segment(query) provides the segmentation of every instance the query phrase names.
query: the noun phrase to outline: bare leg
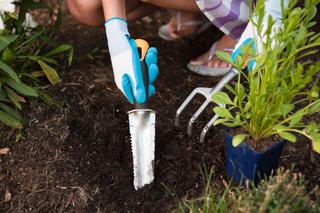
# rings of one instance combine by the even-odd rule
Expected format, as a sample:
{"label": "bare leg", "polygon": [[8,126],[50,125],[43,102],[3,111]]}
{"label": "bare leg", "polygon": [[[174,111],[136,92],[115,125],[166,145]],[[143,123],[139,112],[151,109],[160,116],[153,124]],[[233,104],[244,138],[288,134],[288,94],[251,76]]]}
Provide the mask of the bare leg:
{"label": "bare leg", "polygon": [[[77,19],[80,23],[92,26],[103,26],[104,21],[105,21],[102,3],[102,0],[67,0],[67,4],[70,12],[76,20]],[[143,3],[138,0],[126,0],[126,7],[127,17],[129,21],[142,17],[155,10],[157,8],[154,6],[149,4]]]}
{"label": "bare leg", "polygon": [[[129,21],[139,18],[155,10],[157,8],[154,6],[181,11],[185,11],[185,17],[190,20],[199,18],[200,11],[195,1],[193,0],[126,0],[126,7],[127,17]],[[67,0],[68,7],[72,15],[80,22],[87,25],[94,26],[103,26],[105,19],[103,13],[102,0]],[[224,67],[228,65],[215,57],[213,57],[211,61],[208,62],[208,53],[207,53],[191,61],[192,64],[206,64],[211,67]],[[224,36],[219,43],[217,49],[221,50],[225,48],[233,48],[236,42],[235,40],[228,36]],[[173,31],[176,25],[176,24],[174,19],[170,21]],[[186,30],[186,34],[194,31],[195,29],[190,28]]]}
{"label": "bare leg", "polygon": [[175,10],[187,12],[193,12],[200,13],[200,11],[195,1],[196,0],[142,0],[140,1],[154,5],[162,8]]}
{"label": "bare leg", "polygon": [[179,25],[177,15],[172,16],[172,17],[167,25],[168,27],[168,33],[172,39],[180,39],[180,38],[189,36],[196,32],[205,22],[198,24],[191,25],[187,25],[184,23],[189,23],[193,22],[195,23],[201,20],[204,20],[203,15],[199,13],[193,12],[180,12],[180,25]]}
{"label": "bare leg", "polygon": [[[127,17],[129,21],[142,17],[155,10],[157,6],[164,8],[184,11],[195,12],[199,13],[200,11],[197,6],[194,0],[179,0],[175,1],[169,0],[126,0],[126,7]],[[92,26],[102,26],[104,21],[105,21],[102,4],[102,0],[67,0],[67,4],[70,12],[78,21],[84,24]]]}
{"label": "bare leg", "polygon": [[67,0],[67,2],[68,8],[73,17],[79,21],[80,23],[85,24],[91,26],[103,26],[104,18],[103,14],[102,1],[100,0],[89,0],[91,1],[85,0]]}
{"label": "bare leg", "polygon": [[[182,18],[186,21],[190,21],[199,19],[200,15],[199,16],[200,11],[195,1],[193,0],[141,0],[144,2],[152,4],[161,7],[180,11],[184,11],[182,14]],[[190,63],[198,65],[206,65],[210,67],[226,67],[231,66],[227,63],[222,61],[216,57],[214,57],[208,61],[210,50],[208,52],[197,58],[192,60]],[[172,35],[177,37],[189,35],[193,33],[197,29],[193,27],[189,28],[187,27],[183,29],[178,33],[176,30],[176,21],[174,16],[169,24]],[[237,41],[229,36],[225,35],[219,40],[217,46],[217,50],[229,49],[233,49]]]}

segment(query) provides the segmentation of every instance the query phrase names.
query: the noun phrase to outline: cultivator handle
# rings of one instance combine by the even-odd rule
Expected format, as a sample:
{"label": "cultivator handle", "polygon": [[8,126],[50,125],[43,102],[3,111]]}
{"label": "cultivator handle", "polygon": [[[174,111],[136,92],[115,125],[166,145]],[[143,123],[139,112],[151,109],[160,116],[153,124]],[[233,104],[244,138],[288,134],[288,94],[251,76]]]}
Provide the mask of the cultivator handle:
{"label": "cultivator handle", "polygon": [[135,42],[137,46],[139,52],[140,58],[140,64],[142,75],[143,80],[146,92],[146,100],[144,104],[140,104],[136,101],[135,100],[134,105],[135,109],[147,109],[147,104],[149,97],[149,93],[148,89],[149,83],[148,68],[146,63],[145,60],[146,55],[149,48],[149,46],[148,42],[142,39],[136,39]]}

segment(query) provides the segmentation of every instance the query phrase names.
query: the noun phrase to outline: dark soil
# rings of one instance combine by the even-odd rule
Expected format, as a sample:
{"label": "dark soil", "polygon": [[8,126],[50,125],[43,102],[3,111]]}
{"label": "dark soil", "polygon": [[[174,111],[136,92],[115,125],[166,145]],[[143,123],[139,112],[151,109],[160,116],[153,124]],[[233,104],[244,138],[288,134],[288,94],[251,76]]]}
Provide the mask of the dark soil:
{"label": "dark soil", "polygon": [[[257,141],[250,137],[246,139],[243,143],[245,143],[258,152],[263,152],[265,151],[273,145],[277,143],[281,140],[282,140],[279,136],[275,135],[275,136],[263,139],[259,141]],[[230,130],[230,134],[234,136],[241,134],[249,134],[242,128],[236,128]]]}
{"label": "dark soil", "polygon": [[[132,37],[143,38],[158,47],[160,75],[157,82],[158,91],[151,101],[151,108],[157,111],[155,179],[153,184],[139,191],[134,191],[133,184],[132,162],[128,124],[127,111],[132,108],[114,84],[110,61],[108,57],[104,30],[85,27],[77,24],[65,10],[63,27],[59,35],[60,41],[75,44],[75,60],[71,68],[66,66],[61,70],[62,83],[55,87],[50,87],[47,92],[54,98],[56,104],[49,106],[39,101],[31,101],[26,112],[28,121],[19,141],[15,143],[15,134],[0,138],[0,145],[8,145],[11,149],[11,154],[0,157],[0,212],[167,212],[177,207],[174,198],[189,199],[200,195],[204,188],[201,168],[214,166],[213,183],[218,194],[224,189],[223,181],[229,181],[225,174],[225,144],[222,127],[214,127],[203,144],[199,143],[200,131],[212,115],[212,108],[208,108],[205,114],[196,125],[193,137],[186,137],[186,123],[202,100],[194,100],[194,107],[190,107],[184,115],[182,128],[174,127],[175,110],[195,87],[213,87],[220,78],[204,78],[188,73],[185,64],[192,58],[205,51],[220,34],[217,30],[211,28],[210,33],[193,40],[184,40],[172,43],[163,41],[157,37],[157,28],[166,21],[160,13],[131,25]],[[312,153],[308,141],[297,144],[287,144],[281,159],[281,167],[290,168],[296,163],[295,169],[306,175],[310,190],[319,184],[320,166],[320,156]]]}

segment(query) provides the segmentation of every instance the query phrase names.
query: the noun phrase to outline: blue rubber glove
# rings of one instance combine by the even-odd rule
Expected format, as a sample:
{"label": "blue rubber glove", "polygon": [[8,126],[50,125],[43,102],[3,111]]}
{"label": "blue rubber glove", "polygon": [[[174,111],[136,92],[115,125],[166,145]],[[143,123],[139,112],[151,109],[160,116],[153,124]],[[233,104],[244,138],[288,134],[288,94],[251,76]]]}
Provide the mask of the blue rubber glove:
{"label": "blue rubber glove", "polygon": [[[233,61],[236,61],[237,56],[242,56],[242,51],[244,46],[250,45],[257,54],[261,54],[263,52],[262,43],[267,39],[263,36],[261,38],[258,34],[258,31],[255,25],[250,21],[247,26],[235,47],[235,48],[231,56]],[[264,2],[265,6],[265,15],[262,22],[263,27],[261,34],[264,35],[268,27],[268,21],[270,15],[275,22],[272,29],[272,33],[275,34],[282,24],[282,13],[281,0],[267,0]],[[252,70],[255,65],[255,61],[253,59],[249,59],[248,68],[249,71]],[[258,17],[254,13],[253,20],[255,22],[257,22]],[[288,0],[283,1],[285,9],[288,5]]]}
{"label": "blue rubber glove", "polygon": [[[147,100],[146,91],[142,76],[140,64],[140,60],[138,50],[134,40],[130,36],[127,26],[127,22],[121,18],[111,18],[105,22],[106,31],[108,40],[108,45],[112,63],[115,81],[117,86],[132,104],[136,101],[140,104],[142,104]],[[149,48],[145,58],[148,69],[149,80],[148,91],[149,97],[155,93],[155,88],[153,84],[158,74],[157,57],[158,52],[156,48]]]}

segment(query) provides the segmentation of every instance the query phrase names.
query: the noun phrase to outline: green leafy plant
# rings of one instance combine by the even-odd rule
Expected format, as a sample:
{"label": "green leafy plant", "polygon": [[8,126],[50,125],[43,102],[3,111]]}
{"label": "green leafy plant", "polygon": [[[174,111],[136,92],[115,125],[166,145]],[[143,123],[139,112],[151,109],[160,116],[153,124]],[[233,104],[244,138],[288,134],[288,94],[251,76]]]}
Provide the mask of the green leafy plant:
{"label": "green leafy plant", "polygon": [[54,41],[54,36],[61,23],[61,10],[59,10],[57,20],[54,26],[48,29],[44,26],[39,25],[35,27],[31,27],[26,21],[26,13],[32,9],[46,8],[50,11],[45,3],[31,0],[21,0],[14,3],[19,7],[19,13],[5,13],[1,15],[6,28],[0,30],[0,121],[9,126],[15,128],[22,128],[23,120],[19,112],[22,108],[22,104],[26,102],[26,98],[31,97],[39,97],[42,93],[39,92],[40,77],[46,77],[52,85],[59,83],[60,79],[55,67],[59,64],[57,58],[62,52],[67,52],[68,56],[68,63],[71,64],[73,55],[73,47],[68,44],[63,44],[59,45]]}
{"label": "green leafy plant", "polygon": [[267,181],[262,181],[259,186],[251,186],[251,188],[227,185],[222,193],[217,193],[216,186],[215,188],[211,182],[212,171],[208,174],[205,191],[200,198],[178,201],[178,212],[195,212],[214,213],[218,212],[225,213],[258,213],[275,212],[291,213],[308,212],[315,213],[320,211],[319,188],[314,188],[314,190],[308,192],[306,189],[306,182],[303,175],[295,173],[289,170],[285,170],[282,168],[277,170],[277,175],[273,176]]}
{"label": "green leafy plant", "polygon": [[[240,73],[238,80],[233,86],[229,85],[226,86],[229,92],[232,93],[233,97],[224,92],[219,92],[213,95],[212,99],[215,103],[224,104],[228,107],[215,107],[213,111],[221,117],[214,123],[216,125],[221,123],[229,127],[240,127],[244,129],[244,134],[237,135],[233,139],[233,145],[237,146],[250,136],[257,144],[264,139],[277,135],[284,139],[292,142],[296,142],[296,138],[295,133],[302,134],[312,141],[313,149],[320,154],[320,138],[319,125],[314,122],[306,123],[306,117],[320,112],[320,107],[319,90],[318,86],[319,80],[320,62],[314,62],[308,58],[319,52],[320,42],[320,34],[312,31],[312,27],[318,24],[312,20],[317,12],[316,6],[319,4],[320,0],[305,0],[305,8],[297,7],[297,1],[291,1],[288,9],[283,12],[283,24],[275,34],[272,30],[275,22],[270,16],[266,33],[262,33],[262,27],[261,21],[264,16],[264,1],[259,0],[256,5],[255,12],[252,17],[256,15],[255,22],[252,20],[257,27],[260,37],[265,39],[262,46],[263,50],[262,54],[256,54],[252,51],[251,44],[245,45],[243,50],[247,54],[237,58],[235,62],[232,61],[230,56],[222,52],[218,53],[219,57],[224,59],[232,64]],[[241,71],[245,64],[248,56],[254,58],[256,64],[254,68],[248,73]]]}

